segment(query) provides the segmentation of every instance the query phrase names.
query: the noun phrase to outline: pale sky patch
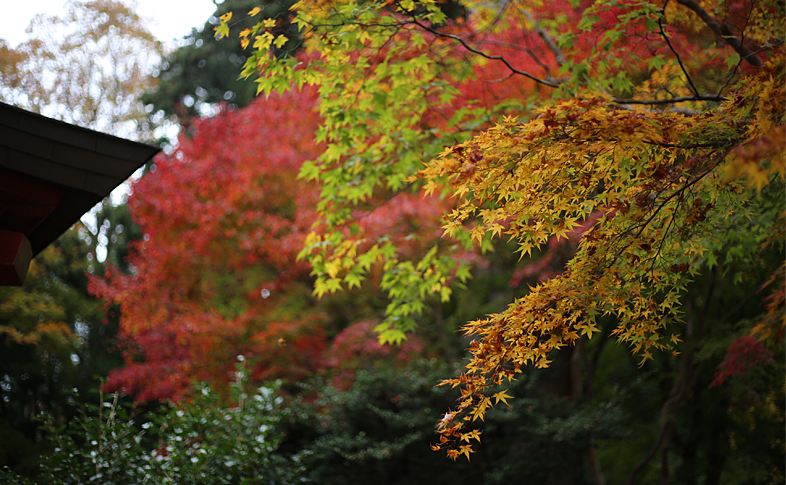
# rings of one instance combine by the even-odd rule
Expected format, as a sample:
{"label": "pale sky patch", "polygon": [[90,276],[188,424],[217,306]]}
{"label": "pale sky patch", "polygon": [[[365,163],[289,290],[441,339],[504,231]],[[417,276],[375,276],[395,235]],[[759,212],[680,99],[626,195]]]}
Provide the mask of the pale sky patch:
{"label": "pale sky patch", "polygon": [[[124,1],[125,5],[133,6],[137,13],[146,20],[146,25],[158,39],[169,46],[174,39],[179,39],[188,34],[192,28],[203,26],[205,22],[215,10],[216,6],[212,0],[136,0],[136,2]],[[3,12],[10,21],[5,22],[0,34],[0,38],[5,39],[12,47],[29,39],[25,31],[30,22],[35,15],[41,13],[49,15],[64,15],[66,0],[37,0],[33,2],[15,0],[4,2]]]}

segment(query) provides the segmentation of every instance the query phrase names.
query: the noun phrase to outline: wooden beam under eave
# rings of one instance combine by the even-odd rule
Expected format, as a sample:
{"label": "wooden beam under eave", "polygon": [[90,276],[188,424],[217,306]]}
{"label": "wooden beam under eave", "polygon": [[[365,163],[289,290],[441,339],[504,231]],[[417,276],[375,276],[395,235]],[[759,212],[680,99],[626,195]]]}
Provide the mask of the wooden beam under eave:
{"label": "wooden beam under eave", "polygon": [[0,286],[22,286],[25,280],[33,254],[31,245],[28,239],[23,233],[6,230],[0,230]]}

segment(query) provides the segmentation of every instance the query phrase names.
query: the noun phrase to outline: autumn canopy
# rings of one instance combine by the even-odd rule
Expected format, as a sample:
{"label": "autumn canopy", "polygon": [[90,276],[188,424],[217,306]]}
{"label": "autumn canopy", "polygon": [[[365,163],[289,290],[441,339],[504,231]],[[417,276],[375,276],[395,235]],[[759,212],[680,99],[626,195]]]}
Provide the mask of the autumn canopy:
{"label": "autumn canopy", "polygon": [[[321,184],[317,222],[300,255],[311,263],[317,296],[358,285],[378,267],[383,269],[381,284],[389,299],[385,321],[377,327],[381,342],[400,342],[417,326],[425,298],[450,299],[454,283],[467,279],[469,258],[454,258],[457,251],[491,247],[496,238],[510,239],[523,259],[545,249],[548,242],[581,234],[577,249],[562,272],[524,292],[504,310],[467,324],[463,331],[473,338],[464,374],[444,382],[461,390],[460,402],[440,423],[441,441],[433,448],[447,448],[451,458],[472,453],[471,442],[480,436],[471,424],[507,396],[496,388],[516,378],[524,366],[548,367],[556,351],[599,333],[609,334],[645,363],[657,352],[668,352],[684,364],[683,387],[691,378],[691,362],[703,337],[713,333],[711,321],[697,323],[684,307],[684,293],[701,274],[718,271],[743,282],[742,265],[754,265],[764,251],[783,251],[784,197],[784,8],[780,2],[648,1],[454,2],[395,0],[363,2],[325,0],[295,4],[290,13],[305,46],[299,55],[287,55],[279,50],[290,37],[271,33],[275,19],[248,24],[262,9],[224,15],[215,30],[217,38],[238,36],[250,54],[242,74],[255,80],[262,95],[317,85],[321,123],[315,136],[324,149],[300,169],[300,178]],[[444,237],[420,254],[403,253],[396,238],[371,238],[363,230],[363,215],[398,197],[421,191],[450,201],[443,222]],[[749,321],[747,332],[764,346],[778,345],[783,336],[783,266],[764,268],[772,277],[747,284],[768,302],[759,318]]]}
{"label": "autumn canopy", "polygon": [[[443,413],[434,449],[469,458],[488,410],[511,399],[507,387],[529,367],[546,368],[567,354],[572,399],[590,391],[575,365],[592,338],[613,339],[628,348],[640,368],[656,358],[680,362],[671,397],[662,406],[661,444],[670,436],[671,416],[703,369],[703,348],[723,347],[729,353],[710,382],[717,387],[769,357],[783,340],[784,263],[784,85],[783,6],[774,2],[698,3],[693,0],[650,2],[482,2],[386,1],[357,3],[332,0],[300,3],[266,16],[265,6],[222,15],[214,34],[224,42],[239,42],[249,56],[240,75],[255,81],[260,98],[249,107],[191,123],[176,150],[136,185],[129,205],[146,238],[132,244],[129,272],[114,268],[91,282],[92,292],[119,307],[125,366],[110,373],[109,387],[135,394],[138,399],[182,398],[195,380],[222,381],[240,352],[254,358],[253,378],[297,380],[332,368],[343,383],[364,360],[392,352],[363,342],[374,328],[380,344],[405,344],[401,356],[424,352],[419,339],[458,290],[489,268],[490,252],[510,252],[521,262],[510,280],[511,299],[488,315],[462,325],[469,354],[462,373],[441,383],[457,389],[458,403]],[[747,317],[728,320],[743,308]],[[441,355],[428,345],[425,355]]]}

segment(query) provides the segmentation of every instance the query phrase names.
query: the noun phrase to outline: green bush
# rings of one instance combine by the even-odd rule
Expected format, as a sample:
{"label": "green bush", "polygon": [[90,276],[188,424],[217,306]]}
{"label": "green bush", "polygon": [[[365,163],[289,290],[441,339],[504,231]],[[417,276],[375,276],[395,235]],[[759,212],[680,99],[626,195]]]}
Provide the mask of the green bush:
{"label": "green bush", "polygon": [[59,427],[47,416],[40,417],[42,428],[53,448],[52,452],[42,457],[37,475],[28,479],[8,470],[0,473],[0,479],[11,484],[27,484],[66,485],[98,482],[106,485],[143,484],[280,484],[289,483],[299,469],[283,457],[274,453],[282,439],[276,425],[280,417],[278,409],[280,398],[275,398],[273,387],[260,387],[250,392],[246,390],[247,371],[241,359],[230,387],[229,405],[214,389],[200,385],[191,402],[179,405],[166,405],[147,413],[140,413],[135,406],[122,400],[118,394],[107,396],[100,394],[100,406],[89,406],[75,419]]}

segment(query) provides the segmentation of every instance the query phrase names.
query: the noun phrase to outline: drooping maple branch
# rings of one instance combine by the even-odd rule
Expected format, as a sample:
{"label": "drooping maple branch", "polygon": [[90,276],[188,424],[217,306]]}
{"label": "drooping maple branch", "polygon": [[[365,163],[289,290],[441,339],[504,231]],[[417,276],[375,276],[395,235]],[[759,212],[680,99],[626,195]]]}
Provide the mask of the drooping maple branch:
{"label": "drooping maple branch", "polygon": [[678,3],[690,9],[699,16],[710,29],[725,40],[746,62],[756,67],[761,67],[762,63],[756,54],[743,44],[743,42],[733,34],[729,25],[720,23],[716,20],[694,0],[677,0]]}
{"label": "drooping maple branch", "polygon": [[[717,164],[707,170],[702,174],[698,175],[694,180],[685,182],[683,186],[664,199],[659,206],[655,207],[651,215],[646,220],[642,220],[639,224],[634,225],[617,235],[617,238],[621,240],[625,235],[635,230],[638,230],[633,238],[618,251],[614,258],[608,266],[610,268],[622,257],[626,249],[632,245],[632,241],[639,238],[647,227],[655,218],[661,210],[665,208],[673,197],[678,197],[677,206],[679,206],[683,197],[684,193],[713,171]],[[661,243],[661,248],[668,232],[668,227],[670,227],[674,219],[671,220]]]}
{"label": "drooping maple branch", "polygon": [[444,38],[448,38],[456,41],[463,46],[466,50],[489,60],[496,60],[502,62],[511,72],[528,78],[540,84],[555,88],[559,87],[562,81],[554,79],[541,79],[525,71],[522,71],[516,68],[503,56],[489,54],[473,47],[464,39],[456,35],[442,32],[424,24],[413,17],[412,23],[424,30],[436,36]]}
{"label": "drooping maple branch", "polygon": [[[436,36],[455,40],[470,52],[490,60],[497,60],[503,63],[514,74],[522,75],[538,83],[557,89],[567,79],[557,79],[549,77],[545,79],[539,78],[525,71],[520,70],[512,66],[504,56],[489,54],[473,47],[464,39],[457,35],[445,33],[423,24],[413,16],[411,21],[407,22],[415,25]],[[708,94],[699,94],[689,77],[687,77],[695,94],[692,96],[674,97],[666,99],[626,99],[612,98],[611,103],[622,105],[662,105],[696,101],[710,101],[721,102],[725,100],[724,96]],[[529,12],[525,11],[525,15],[532,21],[536,32],[555,56],[558,64],[562,65],[567,62],[558,46],[544,30],[540,28]]]}

